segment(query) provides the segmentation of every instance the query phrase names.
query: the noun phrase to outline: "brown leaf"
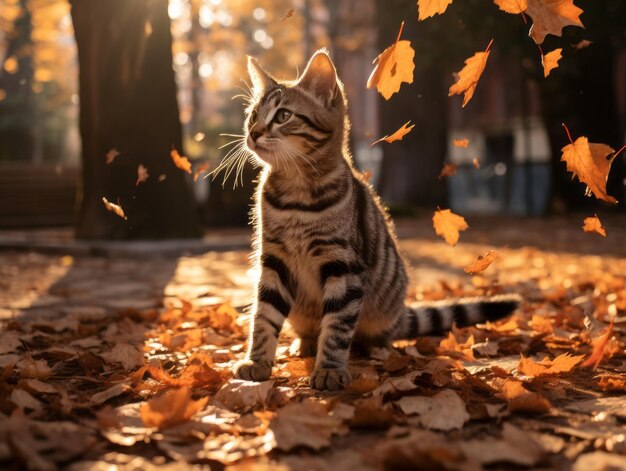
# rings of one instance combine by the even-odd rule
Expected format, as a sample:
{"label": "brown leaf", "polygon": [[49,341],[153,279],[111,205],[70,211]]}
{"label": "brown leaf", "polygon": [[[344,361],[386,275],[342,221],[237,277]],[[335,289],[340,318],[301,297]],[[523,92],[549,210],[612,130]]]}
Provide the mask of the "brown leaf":
{"label": "brown leaf", "polygon": [[55,386],[51,384],[45,383],[37,379],[26,379],[19,382],[18,386],[25,390],[32,393],[39,394],[59,394],[59,389]]}
{"label": "brown leaf", "polygon": [[469,144],[469,140],[467,139],[454,139],[453,142],[454,147],[467,148]]}
{"label": "brown leaf", "polygon": [[382,366],[385,371],[391,372],[398,371],[408,366],[411,361],[411,357],[407,355],[394,355],[392,354],[385,360]]}
{"label": "brown leaf", "polygon": [[403,397],[396,403],[405,414],[419,414],[420,418],[420,423],[426,428],[435,430],[448,431],[456,429],[462,429],[464,424],[468,421],[470,417],[467,411],[464,401],[459,397],[457,393],[450,389],[444,389],[432,397],[414,396],[407,396]]}
{"label": "brown leaf", "polygon": [[137,175],[136,186],[137,186],[141,183],[146,181],[149,177],[148,169],[141,164],[139,164],[137,170]]}
{"label": "brown leaf", "polygon": [[548,76],[552,70],[558,67],[558,63],[562,56],[562,48],[558,48],[546,54],[542,54],[542,64],[544,72],[544,77],[548,77]]}
{"label": "brown leaf", "polygon": [[446,177],[455,175],[457,171],[457,165],[453,163],[451,164],[444,162],[443,167],[439,174],[438,179],[442,180],[441,179]]}
{"label": "brown leaf", "polygon": [[408,121],[400,128],[392,134],[383,137],[377,140],[370,145],[370,147],[380,142],[384,141],[390,143],[397,141],[402,140],[405,135],[406,135],[413,129],[414,125],[408,126],[411,121]]}
{"label": "brown leaf", "polygon": [[201,164],[194,170],[193,177],[194,182],[198,180],[200,176],[208,171],[210,167],[210,163],[209,162],[205,162]]}
{"label": "brown leaf", "polygon": [[112,164],[116,157],[120,155],[120,152],[115,148],[113,148],[108,151],[106,155],[106,164]]}
{"label": "brown leaf", "polygon": [[524,389],[522,381],[512,380],[506,380],[503,385],[501,392],[503,397],[508,401],[509,409],[512,412],[518,412],[542,414],[549,412],[551,406],[547,400],[538,394]]}
{"label": "brown leaf", "polygon": [[574,49],[579,50],[583,49],[589,46],[594,43],[592,41],[586,40],[584,39],[575,44],[570,45],[574,48]]}
{"label": "brown leaf", "polygon": [[0,333],[0,355],[9,353],[16,352],[22,347],[22,343],[20,340],[20,336],[18,332],[13,330],[11,330]]}
{"label": "brown leaf", "polygon": [[585,28],[579,17],[583,10],[574,5],[572,0],[527,0],[528,4],[526,12],[532,19],[533,23],[529,34],[536,44],[542,44],[547,34],[551,34],[557,36],[561,36],[563,27],[570,25]]}
{"label": "brown leaf", "polygon": [[626,377],[623,375],[604,375],[599,378],[598,383],[601,389],[605,391],[616,392],[626,392]]}
{"label": "brown leaf", "polygon": [[203,409],[210,398],[206,397],[196,400],[191,399],[191,389],[184,387],[182,388],[168,391],[160,396],[152,399],[142,405],[140,409],[140,415],[144,424],[148,427],[166,428],[187,421],[197,413]]}
{"label": "brown leaf", "polygon": [[230,410],[236,410],[249,409],[256,406],[265,405],[273,388],[272,381],[256,382],[232,379],[220,389],[215,396],[215,401],[220,403]]}
{"label": "brown leaf", "polygon": [[27,409],[35,411],[40,411],[44,405],[40,401],[24,390],[15,388],[10,395],[9,400],[16,406],[21,409]]}
{"label": "brown leaf", "polygon": [[484,255],[479,255],[476,260],[469,265],[464,268],[465,272],[473,275],[481,273],[489,267],[499,256],[498,252],[491,250]]}
{"label": "brown leaf", "polygon": [[15,364],[21,378],[30,378],[42,380],[48,379],[52,374],[52,369],[50,368],[45,360],[35,360],[30,357],[28,357]]}
{"label": "brown leaf", "polygon": [[125,383],[118,383],[105,390],[98,393],[93,394],[90,399],[90,402],[96,405],[100,405],[112,398],[116,397],[125,393],[131,389],[129,385]]}
{"label": "brown leaf", "polygon": [[394,413],[389,409],[382,406],[380,398],[370,397],[369,398],[361,399],[355,402],[355,408],[352,416],[349,421],[349,426],[354,429],[383,430],[387,429],[394,423]]}
{"label": "brown leaf", "polygon": [[280,17],[280,21],[283,21],[294,16],[295,12],[295,9],[290,9],[281,19]]}
{"label": "brown leaf", "polygon": [[533,377],[537,377],[547,375],[557,374],[571,371],[574,367],[582,361],[584,355],[573,356],[567,353],[563,353],[552,360],[546,358],[540,362],[536,362],[531,358],[522,357],[517,368],[519,372],[526,376]]}
{"label": "brown leaf", "polygon": [[403,21],[396,42],[391,46],[386,49],[374,60],[375,67],[370,76],[367,83],[367,88],[371,88],[376,87],[379,93],[387,100],[400,89],[401,83],[405,82],[409,84],[413,82],[414,60],[415,52],[411,46],[410,41],[400,40],[404,25]]}
{"label": "brown leaf", "polygon": [[492,39],[484,52],[478,52],[476,53],[465,61],[465,66],[458,73],[458,80],[449,88],[449,96],[451,96],[463,93],[464,97],[462,106],[465,107],[472,98],[479,80],[486,66],[488,60],[493,39]]}
{"label": "brown leaf", "polygon": [[185,156],[181,156],[176,149],[172,149],[170,153],[171,158],[175,166],[191,175],[192,172],[191,169],[191,162]]}
{"label": "brown leaf", "polygon": [[596,233],[606,238],[606,231],[604,227],[596,214],[595,213],[594,217],[589,217],[584,219],[583,230],[587,233]]}
{"label": "brown leaf", "polygon": [[444,210],[438,210],[434,213],[433,220],[433,224],[436,234],[444,238],[449,245],[455,246],[459,239],[459,232],[468,229],[469,227],[464,218],[451,212],[448,208]]}
{"label": "brown leaf", "polygon": [[519,14],[523,12],[527,9],[528,5],[528,0],[494,0],[494,2],[501,10],[511,14]]}
{"label": "brown leaf", "polygon": [[110,351],[99,354],[108,364],[121,364],[124,370],[128,371],[143,366],[145,362],[144,354],[138,350],[133,346],[129,344],[124,344],[120,343],[115,345]]}
{"label": "brown leaf", "polygon": [[594,370],[596,369],[604,358],[606,354],[606,347],[609,340],[613,334],[614,324],[613,318],[611,318],[610,324],[606,332],[602,335],[593,341],[593,350],[591,354],[588,358],[582,365],[583,367],[592,366]]}
{"label": "brown leaf", "polygon": [[127,220],[127,218],[121,206],[110,202],[104,197],[102,197],[102,200],[107,210],[114,213],[120,217],[126,220]]}
{"label": "brown leaf", "polygon": [[438,14],[443,14],[451,3],[454,1],[452,0],[417,0],[418,10],[418,20],[421,21],[430,17],[432,17]]}

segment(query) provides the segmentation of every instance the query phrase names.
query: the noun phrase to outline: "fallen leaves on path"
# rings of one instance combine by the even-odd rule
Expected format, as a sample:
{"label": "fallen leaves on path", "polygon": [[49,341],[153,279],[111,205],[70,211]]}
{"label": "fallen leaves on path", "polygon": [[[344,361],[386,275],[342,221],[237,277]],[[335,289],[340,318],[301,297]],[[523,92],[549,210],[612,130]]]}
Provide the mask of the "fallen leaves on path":
{"label": "fallen leaves on path", "polygon": [[593,350],[589,358],[581,365],[584,367],[592,366],[594,370],[595,370],[606,356],[606,349],[608,341],[610,340],[613,334],[614,328],[614,320],[612,317],[609,326],[606,332],[599,337],[593,341]]}
{"label": "fallen leaves on path", "polygon": [[208,401],[208,397],[197,400],[191,399],[191,389],[185,387],[168,391],[158,397],[151,399],[141,406],[140,411],[140,416],[144,424],[148,427],[166,428],[187,421],[204,408]]}
{"label": "fallen leaves on path", "polygon": [[552,360],[546,358],[538,362],[529,357],[528,358],[522,357],[518,366],[518,370],[524,375],[530,377],[537,377],[547,375],[552,375],[571,371],[571,370],[583,360],[584,355],[580,355],[574,356],[567,353],[563,353]]}

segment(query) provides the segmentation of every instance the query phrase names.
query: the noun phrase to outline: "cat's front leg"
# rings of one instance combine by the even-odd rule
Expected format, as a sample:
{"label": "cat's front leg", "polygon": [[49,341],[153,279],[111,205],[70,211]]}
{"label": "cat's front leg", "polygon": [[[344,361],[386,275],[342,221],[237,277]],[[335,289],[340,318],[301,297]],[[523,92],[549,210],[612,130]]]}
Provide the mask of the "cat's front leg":
{"label": "cat's front leg", "polygon": [[359,266],[338,261],[325,264],[321,269],[323,288],[323,314],[317,352],[315,367],[310,379],[311,387],[318,389],[336,390],[350,383],[351,378],[347,368],[350,346],[362,305],[363,295],[363,285]]}
{"label": "cat's front leg", "polygon": [[278,272],[276,266],[266,266],[268,262],[264,262],[260,281],[258,285],[256,302],[251,313],[251,320],[249,346],[246,359],[238,363],[235,368],[235,376],[241,379],[256,381],[263,381],[270,377],[275,358],[279,335],[284,322],[290,311],[293,301],[289,287],[285,286],[282,280],[287,281],[283,272]]}

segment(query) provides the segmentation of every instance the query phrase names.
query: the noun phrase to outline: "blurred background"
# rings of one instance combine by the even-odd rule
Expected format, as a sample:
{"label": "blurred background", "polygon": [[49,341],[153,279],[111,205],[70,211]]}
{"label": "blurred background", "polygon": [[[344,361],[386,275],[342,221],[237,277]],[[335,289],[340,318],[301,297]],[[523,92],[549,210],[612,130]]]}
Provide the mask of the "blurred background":
{"label": "blurred background", "polygon": [[[564,58],[547,79],[543,77],[540,51],[527,36],[529,27],[520,15],[507,15],[485,0],[456,1],[445,14],[418,23],[416,0],[2,0],[0,12],[0,228],[75,226],[77,237],[85,239],[148,239],[197,237],[211,227],[246,225],[257,169],[246,167],[243,186],[233,188],[234,180],[194,178],[173,166],[169,155],[173,147],[189,158],[195,169],[207,164],[214,169],[229,148],[219,149],[231,139],[220,134],[242,134],[244,100],[241,95],[247,93],[246,55],[253,55],[277,78],[293,79],[318,47],[328,47],[347,90],[352,124],[351,144],[357,166],[372,173],[372,181],[395,215],[430,217],[437,206],[465,214],[538,216],[575,211],[595,212],[605,208],[599,201],[584,196],[584,185],[572,180],[560,158],[560,149],[569,142],[560,123],[566,123],[575,138],[581,135],[619,149],[626,139],[626,3],[622,0],[577,0],[586,29],[566,27],[562,38],[549,37],[542,46],[544,53],[562,46]],[[401,21],[407,21],[403,35],[416,49],[414,82],[387,101],[365,86],[375,57],[395,40]],[[467,57],[484,48],[494,38],[492,53],[472,101],[462,110],[460,97],[448,98],[448,89]],[[613,211],[623,211],[626,198],[626,152],[614,160],[607,191],[621,202]],[[409,119],[417,126],[403,141],[369,147],[374,140],[397,129]],[[102,196],[124,207],[128,221],[105,211]],[[457,164],[459,170],[452,177],[437,179],[444,162]],[[149,180],[136,186],[137,168],[141,164],[149,170]],[[454,147],[454,139],[469,139],[468,148]]]}

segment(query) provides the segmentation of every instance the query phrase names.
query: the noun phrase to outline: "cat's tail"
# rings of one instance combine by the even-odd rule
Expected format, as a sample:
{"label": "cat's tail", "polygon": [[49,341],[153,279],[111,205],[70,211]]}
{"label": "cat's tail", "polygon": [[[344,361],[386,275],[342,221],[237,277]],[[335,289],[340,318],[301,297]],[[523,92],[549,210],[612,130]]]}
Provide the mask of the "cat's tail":
{"label": "cat's tail", "polygon": [[517,309],[521,302],[521,297],[515,294],[505,294],[491,297],[484,297],[464,298],[424,303],[414,303],[407,305],[404,318],[395,334],[395,339],[411,339],[425,335],[439,335],[451,329],[454,323],[458,328],[488,321],[495,321],[507,317]]}

